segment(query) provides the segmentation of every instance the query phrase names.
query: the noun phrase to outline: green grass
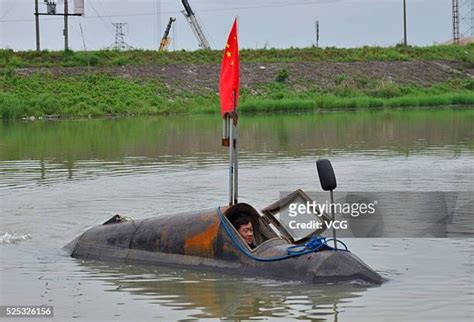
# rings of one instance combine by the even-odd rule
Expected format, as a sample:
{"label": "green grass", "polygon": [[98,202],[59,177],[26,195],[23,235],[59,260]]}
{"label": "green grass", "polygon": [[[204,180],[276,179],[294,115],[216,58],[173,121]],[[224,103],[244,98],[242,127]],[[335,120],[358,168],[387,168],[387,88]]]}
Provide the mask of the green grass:
{"label": "green grass", "polygon": [[[219,98],[215,91],[203,89],[195,92],[178,91],[177,87],[168,87],[158,80],[129,80],[105,74],[65,76],[57,77],[48,73],[19,76],[7,72],[0,76],[0,118],[10,119],[34,116],[81,117],[98,117],[110,115],[120,116],[137,115],[200,114],[219,113]],[[309,89],[299,92],[286,83],[275,82],[241,90],[239,110],[244,113],[308,111],[318,109],[363,109],[379,107],[405,107],[455,105],[474,105],[474,80],[458,79],[428,87],[412,85],[398,85],[392,82],[371,80],[361,80],[352,85],[342,82],[331,90]]]}
{"label": "green grass", "polygon": [[351,86],[341,83],[333,89],[324,91],[312,90],[297,92],[282,84],[267,84],[262,86],[257,90],[258,94],[250,96],[247,92],[243,92],[240,110],[244,112],[302,111],[321,109],[358,109],[384,107],[409,107],[463,105],[474,105],[474,80],[454,80],[429,87],[423,87],[415,85],[398,85],[392,82],[372,80],[361,86],[355,85]]}
{"label": "green grass", "polygon": [[[333,47],[323,48],[312,47],[308,48],[270,49],[244,49],[240,51],[241,62],[257,62],[261,63],[278,62],[319,61],[336,62],[365,61],[402,61],[425,60],[444,60],[461,61],[471,65],[474,64],[474,44],[467,45],[436,45],[424,47],[400,46],[384,47],[338,48]],[[161,52],[150,50],[114,51],[116,50],[84,51],[25,51],[15,52],[11,50],[0,49],[0,68],[16,67],[46,67],[61,66],[65,67],[82,66],[112,66],[158,64],[173,64],[220,63],[222,56],[222,50],[179,51]]]}
{"label": "green grass", "polygon": [[54,77],[47,73],[23,77],[19,76],[6,76],[0,77],[0,118],[17,118],[29,116],[41,116],[52,115],[56,116],[93,117],[112,115],[143,115],[176,114],[193,112],[198,113],[204,113],[208,111],[205,106],[212,102],[217,106],[219,97],[210,93],[202,93],[198,96],[190,93],[185,93],[178,96],[158,81],[132,81],[103,74]]}
{"label": "green grass", "polygon": [[284,112],[293,111],[295,112],[308,111],[319,109],[323,110],[346,109],[362,109],[373,108],[396,107],[421,107],[438,106],[461,105],[474,105],[474,93],[466,93],[461,92],[438,95],[434,95],[406,96],[394,98],[384,99],[362,96],[358,96],[351,98],[338,97],[333,95],[325,94],[318,96],[313,99],[286,99],[278,100],[252,99],[248,100],[241,105],[240,110],[245,113],[246,112],[256,113],[263,112]]}

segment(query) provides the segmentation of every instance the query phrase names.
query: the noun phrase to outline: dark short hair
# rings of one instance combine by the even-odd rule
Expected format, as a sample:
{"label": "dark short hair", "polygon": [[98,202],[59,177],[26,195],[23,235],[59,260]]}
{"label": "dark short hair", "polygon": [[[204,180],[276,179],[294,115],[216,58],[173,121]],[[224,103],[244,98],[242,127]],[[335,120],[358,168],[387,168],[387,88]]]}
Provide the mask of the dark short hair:
{"label": "dark short hair", "polygon": [[231,220],[232,225],[238,230],[239,228],[240,230],[240,226],[245,225],[252,222],[252,220],[250,216],[246,214],[239,214],[241,215],[234,216]]}

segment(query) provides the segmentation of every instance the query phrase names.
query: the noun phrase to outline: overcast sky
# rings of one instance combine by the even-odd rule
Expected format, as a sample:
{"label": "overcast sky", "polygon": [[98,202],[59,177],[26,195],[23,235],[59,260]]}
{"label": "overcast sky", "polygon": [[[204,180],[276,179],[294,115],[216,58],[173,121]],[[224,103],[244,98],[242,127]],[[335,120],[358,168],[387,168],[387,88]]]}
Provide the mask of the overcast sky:
{"label": "overcast sky", "polygon": [[[239,43],[242,48],[261,48],[266,45],[270,48],[307,47],[315,43],[315,21],[320,20],[320,46],[353,47],[368,45],[388,46],[401,42],[403,35],[403,0],[189,0],[210,41],[212,49],[222,48],[235,16],[239,16]],[[156,49],[170,16],[178,18],[170,35],[174,38],[169,49],[198,49],[198,43],[181,12],[182,8],[181,0],[85,0],[85,17],[70,17],[70,47],[74,50],[84,49],[80,28],[82,26],[86,49],[102,49],[114,43],[115,31],[112,22],[128,22],[126,42],[136,48]],[[407,0],[408,24],[408,43],[416,45],[427,45],[444,42],[452,38],[451,0]],[[21,50],[35,49],[34,0],[0,0],[0,47]],[[64,41],[62,35],[63,17],[40,16],[41,49],[57,50],[63,48]],[[40,12],[46,12],[45,0],[40,0]],[[57,0],[59,12],[63,12],[63,0]],[[73,0],[69,0],[71,9]]]}

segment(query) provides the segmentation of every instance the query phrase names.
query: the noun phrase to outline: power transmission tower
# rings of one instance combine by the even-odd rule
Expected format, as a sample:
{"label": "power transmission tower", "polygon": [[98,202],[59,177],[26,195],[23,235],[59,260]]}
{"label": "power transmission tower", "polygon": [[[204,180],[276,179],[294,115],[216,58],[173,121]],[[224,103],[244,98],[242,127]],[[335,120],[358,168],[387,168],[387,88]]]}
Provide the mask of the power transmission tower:
{"label": "power transmission tower", "polygon": [[115,36],[115,40],[114,44],[110,46],[110,48],[118,50],[126,50],[133,49],[133,47],[125,42],[124,38],[125,34],[124,29],[128,24],[129,23],[112,23],[112,24],[115,28],[116,32]]}
{"label": "power transmission tower", "polygon": [[453,43],[458,44],[459,42],[460,37],[459,28],[459,0],[452,0],[452,4],[453,32]]}
{"label": "power transmission tower", "polygon": [[460,14],[459,13],[460,19],[460,29],[461,37],[474,37],[474,0],[461,0],[461,2],[459,6]]}

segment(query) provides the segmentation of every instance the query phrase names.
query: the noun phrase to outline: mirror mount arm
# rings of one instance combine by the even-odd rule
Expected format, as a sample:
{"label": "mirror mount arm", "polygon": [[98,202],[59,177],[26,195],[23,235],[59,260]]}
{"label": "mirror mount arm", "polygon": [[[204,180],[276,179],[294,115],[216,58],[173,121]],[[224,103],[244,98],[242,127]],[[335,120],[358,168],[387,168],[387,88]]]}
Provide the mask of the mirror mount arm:
{"label": "mirror mount arm", "polygon": [[334,208],[334,203],[333,190],[337,187],[337,183],[333,168],[330,161],[327,159],[320,159],[316,161],[317,169],[322,189],[325,191],[330,191],[330,205],[331,219],[333,224],[332,229],[333,233],[334,249],[337,250],[336,232],[334,226],[335,217]]}

